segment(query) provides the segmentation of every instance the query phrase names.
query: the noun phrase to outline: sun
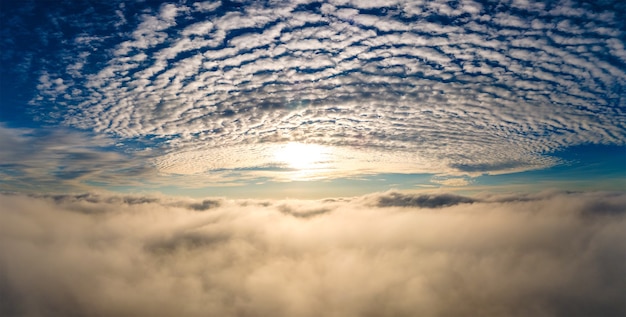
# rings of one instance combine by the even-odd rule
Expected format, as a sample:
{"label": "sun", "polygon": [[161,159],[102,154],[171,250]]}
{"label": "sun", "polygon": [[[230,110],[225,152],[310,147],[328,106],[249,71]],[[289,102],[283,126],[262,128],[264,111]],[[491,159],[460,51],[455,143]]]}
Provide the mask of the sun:
{"label": "sun", "polygon": [[290,142],[279,147],[274,153],[274,159],[280,163],[297,170],[309,170],[321,168],[328,159],[329,151],[327,147],[321,145]]}

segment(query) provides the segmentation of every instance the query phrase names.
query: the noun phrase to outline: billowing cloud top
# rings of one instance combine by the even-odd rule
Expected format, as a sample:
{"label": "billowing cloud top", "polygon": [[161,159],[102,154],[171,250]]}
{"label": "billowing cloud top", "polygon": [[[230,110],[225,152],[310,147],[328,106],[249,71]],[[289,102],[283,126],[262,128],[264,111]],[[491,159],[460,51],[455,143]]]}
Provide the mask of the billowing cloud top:
{"label": "billowing cloud top", "polygon": [[598,6],[585,1],[405,1],[401,0],[367,1],[332,0],[323,2],[303,0],[299,1],[241,1],[165,3],[156,7],[141,3],[118,3],[55,9],[49,14],[56,24],[52,30],[38,30],[53,51],[39,71],[36,95],[30,103],[46,108],[41,117],[114,137],[128,146],[157,141],[165,151],[152,156],[151,161],[161,173],[194,174],[230,169],[258,169],[255,175],[267,177],[259,169],[282,166],[271,153],[284,142],[312,143],[332,148],[325,176],[395,171],[474,175],[542,168],[557,163],[547,154],[569,146],[588,143],[625,145],[626,137],[626,65],[624,3],[610,0]]}
{"label": "billowing cloud top", "polygon": [[544,193],[529,195],[466,197],[447,195],[416,195],[389,193],[322,201],[226,200],[222,199],[188,200],[139,196],[73,195],[46,195],[32,196],[0,194],[0,316],[308,316],[558,316],[624,316],[624,255],[626,251],[626,195],[613,193]]}

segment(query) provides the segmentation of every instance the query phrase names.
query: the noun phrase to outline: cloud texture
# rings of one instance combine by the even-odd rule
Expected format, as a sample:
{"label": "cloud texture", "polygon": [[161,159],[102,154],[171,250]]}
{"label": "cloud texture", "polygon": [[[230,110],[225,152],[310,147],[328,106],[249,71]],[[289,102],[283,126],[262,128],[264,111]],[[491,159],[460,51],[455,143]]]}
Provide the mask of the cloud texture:
{"label": "cloud texture", "polygon": [[139,185],[137,178],[146,178],[154,169],[145,162],[145,158],[150,156],[150,151],[134,151],[125,153],[111,150],[116,147],[114,141],[110,138],[91,134],[81,133],[67,129],[53,128],[10,128],[0,122],[0,190],[62,191],[70,189],[86,190],[85,180],[102,184],[129,185]]}
{"label": "cloud texture", "polygon": [[[96,9],[83,2],[79,13],[64,9],[50,13],[57,27],[37,35],[57,38],[53,59],[39,69],[37,92],[31,104],[46,107],[47,116],[71,126],[119,137],[122,143],[159,139],[166,153],[156,152],[151,161],[161,173],[196,174],[221,170],[272,166],[271,144],[290,141],[328,145],[339,149],[330,162],[351,158],[354,162],[334,168],[355,173],[384,172],[382,161],[394,165],[396,171],[475,175],[543,168],[558,162],[546,155],[569,146],[590,143],[623,145],[626,138],[624,88],[626,84],[625,9],[622,1],[604,1],[600,6],[584,1],[334,1],[265,1],[181,2],[152,6],[145,4],[111,4]],[[100,24],[93,24],[94,12],[100,12]],[[70,22],[76,33],[60,27]]]}
{"label": "cloud texture", "polygon": [[0,315],[13,316],[254,316],[623,316],[626,239],[626,196],[622,193],[546,193],[518,196],[478,196],[471,199],[449,195],[424,196],[394,193],[320,201],[272,201],[212,199],[201,201],[156,197],[87,195],[31,196],[0,194]]}

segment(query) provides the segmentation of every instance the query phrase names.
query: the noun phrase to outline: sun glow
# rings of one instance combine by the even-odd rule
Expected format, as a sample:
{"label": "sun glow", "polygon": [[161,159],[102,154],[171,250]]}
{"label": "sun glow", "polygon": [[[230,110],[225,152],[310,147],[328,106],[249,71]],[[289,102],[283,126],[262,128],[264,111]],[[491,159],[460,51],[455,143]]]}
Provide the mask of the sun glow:
{"label": "sun glow", "polygon": [[322,145],[291,142],[280,146],[280,147],[274,151],[274,160],[279,164],[292,170],[283,175],[291,180],[302,181],[318,179],[323,178],[332,172],[331,164],[332,154],[332,148]]}
{"label": "sun glow", "polygon": [[309,170],[323,168],[326,162],[329,158],[330,151],[329,148],[315,144],[291,143],[287,143],[275,151],[274,156],[275,160],[291,168],[299,170]]}

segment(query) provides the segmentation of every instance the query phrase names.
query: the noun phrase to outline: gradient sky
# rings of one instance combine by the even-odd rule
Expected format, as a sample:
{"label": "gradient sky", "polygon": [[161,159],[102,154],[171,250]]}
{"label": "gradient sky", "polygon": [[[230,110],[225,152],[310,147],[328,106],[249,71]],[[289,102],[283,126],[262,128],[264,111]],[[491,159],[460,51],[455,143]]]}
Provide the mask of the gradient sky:
{"label": "gradient sky", "polygon": [[0,0],[0,316],[239,317],[439,317],[462,316],[509,317],[625,317],[626,229],[626,0],[487,1],[473,0],[292,0],[238,1]]}
{"label": "gradient sky", "polygon": [[160,193],[193,196],[308,198],[355,195],[384,190],[443,190],[467,193],[485,191],[533,191],[549,188],[593,190],[618,190],[626,188],[626,6],[623,1],[467,1],[337,0],[324,2],[303,0],[295,1],[175,1],[1,1],[0,190],[24,192],[83,192],[97,190],[132,193]]}

